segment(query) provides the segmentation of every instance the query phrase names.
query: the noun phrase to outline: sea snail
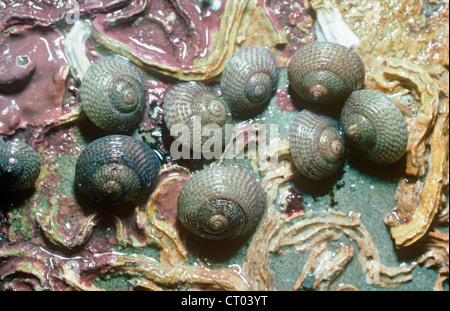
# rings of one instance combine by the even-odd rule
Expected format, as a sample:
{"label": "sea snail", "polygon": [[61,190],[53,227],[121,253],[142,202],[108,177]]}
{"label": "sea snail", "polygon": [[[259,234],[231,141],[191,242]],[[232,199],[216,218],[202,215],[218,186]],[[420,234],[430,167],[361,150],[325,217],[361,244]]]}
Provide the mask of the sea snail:
{"label": "sea snail", "polygon": [[109,207],[125,207],[129,205],[136,204],[148,195],[154,186],[158,177],[160,167],[160,163],[156,153],[141,141],[131,137],[123,135],[109,135],[93,141],[82,151],[76,162],[75,181],[76,188],[82,196],[89,199],[89,203],[95,206],[108,208]]}
{"label": "sea snail", "polygon": [[338,127],[337,122],[328,116],[320,115],[305,109],[299,112],[293,123],[290,135],[290,148],[293,161],[295,165],[302,175],[308,178],[317,180],[325,178],[331,175],[335,172],[342,166],[344,157],[345,149],[344,138]]}
{"label": "sea snail", "polygon": [[237,115],[249,115],[261,110],[265,106],[276,90],[278,81],[278,71],[274,56],[268,48],[259,46],[251,46],[243,49],[236,53],[227,63],[222,74],[220,83],[223,96],[225,100],[230,106],[232,111]]}
{"label": "sea snail", "polygon": [[343,101],[349,96],[352,91],[360,89],[363,87],[365,76],[364,64],[358,55],[350,49],[337,43],[322,41],[318,41],[302,46],[292,57],[288,66],[288,76],[292,89],[307,103],[322,106],[339,101]]}
{"label": "sea snail", "polygon": [[126,58],[118,55],[111,55],[99,59],[92,63],[86,72],[82,81],[80,89],[81,104],[88,118],[99,128],[107,132],[114,133],[123,133],[134,129],[142,119],[146,106],[146,94],[145,82],[142,74],[138,68]]}
{"label": "sea snail", "polygon": [[266,201],[264,192],[258,181],[244,169],[231,166],[215,166],[200,171],[191,177],[182,188],[178,198],[178,218],[180,222],[188,231],[201,238],[212,240],[231,239],[247,235],[255,230],[266,209]]}
{"label": "sea snail", "polygon": [[[232,123],[232,115],[229,107],[221,97],[212,92],[211,88],[202,84],[195,82],[182,82],[171,87],[167,93],[163,105],[163,117],[167,127],[172,135],[177,135],[177,131],[182,133],[177,139],[179,142],[193,150],[201,152],[201,149],[207,140],[212,140],[211,144],[218,143],[223,147],[226,143],[224,125]],[[207,129],[216,129],[218,133],[212,133]],[[182,129],[184,125],[187,129]]]}
{"label": "sea snail", "polygon": [[360,90],[352,93],[346,101],[341,112],[340,123],[345,136],[346,141],[350,149],[358,153],[368,160],[377,164],[386,165],[397,162],[404,154],[407,146],[408,136],[406,124],[403,116],[401,112],[392,100],[381,92],[373,90]]}
{"label": "sea snail", "polygon": [[0,190],[17,191],[21,191],[32,187],[39,175],[41,170],[41,161],[39,156],[32,147],[25,143],[18,141],[8,141],[6,142],[0,142]]}

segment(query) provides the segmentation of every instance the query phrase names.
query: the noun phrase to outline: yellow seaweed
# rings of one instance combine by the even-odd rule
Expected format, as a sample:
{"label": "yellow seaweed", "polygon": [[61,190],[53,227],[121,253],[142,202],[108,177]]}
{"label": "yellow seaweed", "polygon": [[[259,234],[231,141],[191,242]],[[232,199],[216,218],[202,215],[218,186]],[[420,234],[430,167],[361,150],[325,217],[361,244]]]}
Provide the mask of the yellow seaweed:
{"label": "yellow seaweed", "polygon": [[[159,220],[156,216],[154,201],[157,197],[162,189],[165,183],[169,183],[181,179],[182,176],[174,174],[169,178],[164,180],[164,182],[155,189],[147,202],[144,212],[137,210],[137,222],[141,224],[144,232],[152,243],[157,243],[162,249],[160,257],[161,263],[172,266],[181,263],[185,263],[187,260],[187,251],[180,241],[177,231],[173,228],[171,223]],[[170,167],[163,166],[160,170],[160,174],[165,170],[170,170]],[[186,174],[190,174],[187,169],[182,168]]]}
{"label": "yellow seaweed", "polygon": [[[398,202],[396,209],[385,217],[385,221],[390,227],[391,234],[397,247],[411,245],[422,237],[429,228],[439,208],[442,192],[446,183],[445,170],[446,162],[448,162],[448,110],[449,106],[448,95],[440,102],[439,95],[440,87],[421,66],[402,60],[389,58],[383,63],[386,67],[373,77],[380,88],[392,91],[397,87],[412,88],[418,95],[420,102],[419,112],[411,118],[406,118],[409,131],[409,137],[407,146],[405,178],[399,182],[397,194]],[[402,111],[409,107],[402,107],[402,101],[397,103]]]}
{"label": "yellow seaweed", "polygon": [[138,278],[141,285],[143,285],[148,289],[175,288],[179,288],[187,285],[196,287],[220,290],[250,290],[246,282],[237,270],[230,268],[213,269],[206,265],[199,263],[191,265],[184,264],[170,265],[164,265],[151,258],[141,255],[133,254],[131,255],[123,255],[117,256],[117,262],[110,272],[121,275]]}
{"label": "yellow seaweed", "polygon": [[[395,287],[405,282],[412,280],[411,270],[415,267],[415,264],[392,267],[385,266],[369,233],[361,221],[358,214],[348,214],[330,211],[319,213],[298,214],[291,217],[286,217],[271,208],[254,236],[247,252],[247,258],[243,270],[246,278],[253,290],[276,290],[274,273],[269,269],[271,254],[284,252],[281,250],[288,246],[296,246],[295,250],[299,252],[308,252],[310,255],[299,278],[293,288],[298,290],[305,278],[305,271],[314,271],[316,278],[313,288],[328,289],[332,281],[344,270],[354,253],[352,247],[348,246],[341,248],[339,256],[333,258],[328,254],[324,243],[339,240],[344,235],[356,242],[359,248],[357,255],[358,260],[366,277],[366,282],[375,286],[390,287]],[[328,271],[323,271],[321,266],[314,264],[322,259],[326,261],[320,263],[327,265]]]}
{"label": "yellow seaweed", "polygon": [[426,242],[429,249],[419,260],[419,264],[422,264],[429,268],[432,267],[438,267],[439,271],[433,290],[438,291],[442,291],[444,281],[449,278],[449,234],[446,234],[434,228],[429,234]]}
{"label": "yellow seaweed", "polygon": [[51,197],[50,202],[51,206],[46,210],[45,208],[41,208],[37,220],[41,227],[45,235],[53,244],[62,246],[70,249],[84,244],[91,234],[98,221],[97,214],[93,213],[86,216],[79,216],[82,220],[79,225],[75,226],[69,230],[58,221],[59,211],[58,199],[55,197]]}

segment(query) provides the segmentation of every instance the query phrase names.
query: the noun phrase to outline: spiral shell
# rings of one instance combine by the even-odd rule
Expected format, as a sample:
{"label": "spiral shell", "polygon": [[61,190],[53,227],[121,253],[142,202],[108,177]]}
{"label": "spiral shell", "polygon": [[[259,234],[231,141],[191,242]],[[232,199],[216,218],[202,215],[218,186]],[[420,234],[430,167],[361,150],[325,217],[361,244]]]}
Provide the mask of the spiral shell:
{"label": "spiral shell", "polygon": [[347,143],[350,148],[359,153],[368,160],[377,164],[386,165],[397,162],[404,154],[406,149],[408,138],[406,123],[402,113],[391,99],[382,93],[374,90],[360,90],[352,93],[345,103],[341,113],[340,122]]}
{"label": "spiral shell", "polygon": [[123,133],[134,129],[142,119],[146,107],[145,82],[142,74],[136,66],[124,57],[116,55],[111,55],[96,60],[88,69],[81,83],[80,92],[81,101],[83,109],[88,117],[98,128],[111,133]]}
{"label": "spiral shell", "polygon": [[326,105],[347,98],[351,92],[362,88],[364,83],[365,73],[364,64],[358,55],[350,49],[336,43],[319,41],[304,46],[295,53],[290,60],[288,68],[288,76],[291,86],[298,95],[306,102],[312,104]]}
{"label": "spiral shell", "polygon": [[266,201],[264,192],[258,181],[242,168],[228,166],[222,167],[215,166],[205,169],[197,173],[186,182],[181,191],[178,198],[178,218],[183,226],[193,234],[202,238],[212,240],[231,239],[246,235],[254,231],[266,209]]}
{"label": "spiral shell", "polygon": [[[211,140],[220,142],[221,146],[225,146],[225,134],[224,125],[232,123],[232,116],[229,107],[222,98],[213,93],[210,88],[202,84],[195,82],[183,82],[172,86],[166,95],[163,106],[163,117],[169,131],[175,130],[174,126],[185,125],[187,128],[189,135],[182,135],[177,138],[182,144],[192,149],[200,152],[202,147],[206,140]],[[211,138],[204,134],[208,128],[222,129],[220,135],[213,134]],[[202,146],[194,144],[197,140]],[[201,139],[196,139],[201,136]]]}
{"label": "spiral shell", "polygon": [[224,98],[231,108],[236,114],[244,114],[253,113],[264,107],[276,90],[278,81],[278,72],[276,63],[273,54],[268,48],[257,46],[251,46],[243,49],[236,53],[227,63],[222,74],[221,81],[221,89]]}
{"label": "spiral shell", "polygon": [[90,143],[83,151],[77,159],[75,177],[77,190],[95,205],[101,207],[121,207],[137,203],[150,193],[156,182],[159,173],[160,163],[155,152],[144,143],[132,137],[121,135],[110,135],[98,139]]}
{"label": "spiral shell", "polygon": [[345,152],[344,138],[339,129],[336,121],[327,116],[317,114],[305,109],[298,114],[293,123],[290,136],[290,143],[291,155],[294,163],[298,170],[305,176],[311,179],[319,180],[328,177],[336,171],[342,166]]}
{"label": "spiral shell", "polygon": [[21,191],[32,187],[39,175],[41,170],[41,161],[39,156],[30,145],[18,141],[0,142],[0,191],[6,190],[9,191]]}

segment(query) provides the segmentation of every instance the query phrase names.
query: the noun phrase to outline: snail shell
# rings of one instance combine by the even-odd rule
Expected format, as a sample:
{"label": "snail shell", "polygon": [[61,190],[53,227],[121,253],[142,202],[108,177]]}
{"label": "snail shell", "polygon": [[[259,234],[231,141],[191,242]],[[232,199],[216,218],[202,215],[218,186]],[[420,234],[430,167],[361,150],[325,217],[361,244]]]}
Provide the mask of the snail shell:
{"label": "snail shell", "polygon": [[[202,135],[201,130],[206,126],[222,128],[221,136],[216,138],[221,140],[222,147],[225,145],[225,134],[224,125],[232,123],[232,117],[230,109],[226,102],[220,97],[213,93],[210,88],[202,84],[195,82],[184,82],[176,84],[170,88],[164,100],[163,109],[163,117],[169,131],[172,131],[173,126],[182,124],[189,128],[189,136],[185,135],[181,135],[178,139],[181,143],[191,149],[201,151],[201,146],[194,146],[194,137],[201,137],[201,141],[202,146],[207,139],[215,139]],[[197,117],[198,122],[200,126],[194,126]]]}
{"label": "snail shell", "polygon": [[273,54],[268,48],[257,46],[251,46],[243,49],[236,53],[227,63],[222,74],[221,81],[221,90],[224,98],[231,108],[236,114],[244,114],[253,113],[263,107],[269,100],[276,90],[278,81],[278,72],[276,63]]}
{"label": "snail shell", "polygon": [[84,110],[89,119],[99,128],[110,133],[118,133],[130,131],[138,125],[142,118],[146,107],[145,82],[142,74],[136,66],[127,59],[121,56],[115,55],[111,55],[99,59],[92,63],[86,72],[81,84],[80,91],[81,102]]}
{"label": "snail shell", "polygon": [[339,129],[336,121],[327,116],[317,114],[305,109],[298,114],[293,123],[290,135],[290,148],[293,161],[298,170],[305,176],[311,179],[319,180],[329,176],[339,169],[343,163],[344,155],[345,151],[344,138]]}
{"label": "snail shell", "polygon": [[90,143],[83,151],[77,160],[75,173],[76,185],[78,191],[96,205],[111,207],[126,206],[134,203],[135,204],[149,194],[156,182],[159,173],[160,163],[155,152],[144,143],[132,137],[121,135],[110,135],[98,139]]}
{"label": "snail shell", "polygon": [[400,159],[404,154],[406,149],[408,138],[407,128],[405,120],[401,112],[392,100],[383,93],[373,90],[360,90],[352,93],[345,103],[341,112],[340,123],[348,145],[368,160],[377,164],[386,165],[394,163]]}
{"label": "snail shell", "polygon": [[41,161],[39,156],[30,145],[18,141],[0,142],[0,189],[3,190],[19,191],[27,189],[33,186],[41,171]]}
{"label": "snail shell", "polygon": [[350,49],[337,43],[319,41],[305,45],[296,52],[292,57],[289,63],[288,70],[288,76],[291,86],[298,95],[305,101],[312,104],[316,103],[322,105],[345,99],[351,92],[362,88],[364,83],[365,73],[364,64],[358,55]]}
{"label": "snail shell", "polygon": [[212,240],[237,238],[253,232],[261,219],[266,209],[266,200],[264,192],[258,181],[244,169],[229,166],[221,167],[216,166],[205,169],[197,173],[186,182],[181,191],[178,198],[178,218],[183,226],[193,234],[202,238]]}

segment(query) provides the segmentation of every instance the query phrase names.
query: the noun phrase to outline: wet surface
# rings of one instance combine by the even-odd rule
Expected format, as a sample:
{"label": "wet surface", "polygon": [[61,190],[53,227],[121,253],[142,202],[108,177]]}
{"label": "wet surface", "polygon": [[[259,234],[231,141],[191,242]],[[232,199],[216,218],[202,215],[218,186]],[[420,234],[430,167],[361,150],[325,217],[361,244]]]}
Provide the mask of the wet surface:
{"label": "wet surface", "polygon": [[[291,121],[304,106],[289,86],[286,65],[291,55],[301,46],[315,40],[316,11],[325,6],[320,0],[308,5],[302,1],[223,1],[215,3],[207,1],[110,1],[98,2],[77,1],[79,17],[91,20],[92,36],[86,43],[87,57],[92,61],[103,54],[118,53],[133,60],[145,73],[148,106],[140,126],[130,134],[157,150],[163,164],[157,186],[146,202],[125,211],[96,211],[83,204],[74,192],[75,160],[90,141],[107,134],[98,130],[80,110],[79,82],[70,72],[64,49],[64,37],[71,28],[72,8],[59,1],[33,3],[31,8],[7,0],[0,18],[0,132],[4,141],[18,139],[31,145],[40,155],[43,166],[34,188],[17,194],[1,192],[0,227],[0,289],[5,290],[95,290],[138,289],[161,290],[184,289],[257,290],[417,290],[448,289],[448,29],[448,2],[426,1],[423,8],[412,1],[380,3],[376,1],[343,1],[337,6],[345,21],[361,40],[361,45],[354,49],[364,61],[367,73],[365,87],[381,90],[393,99],[407,119],[408,131],[424,142],[393,166],[376,168],[349,154],[342,169],[324,181],[312,181],[298,174],[290,159],[288,143]],[[233,120],[242,131],[258,124],[277,125],[276,139],[264,140],[250,132],[233,140],[244,159],[188,160],[174,161],[170,156],[170,137],[162,119],[163,99],[170,86],[181,80],[205,80],[220,95],[220,74],[226,61],[239,49],[251,45],[265,45],[273,51],[280,69],[278,88],[267,107],[252,120]],[[260,180],[271,204],[260,226],[254,234],[240,239],[213,243],[198,240],[183,229],[176,219],[176,202],[179,191],[190,175],[207,166],[220,164],[239,165],[254,173]],[[253,144],[276,145],[277,162],[270,162],[271,149],[254,155],[247,147]],[[429,222],[423,232],[410,226],[421,214]],[[437,194],[425,200],[420,193],[421,186]],[[400,241],[404,231],[412,232],[405,245]],[[416,116],[430,116],[426,122]]]}

